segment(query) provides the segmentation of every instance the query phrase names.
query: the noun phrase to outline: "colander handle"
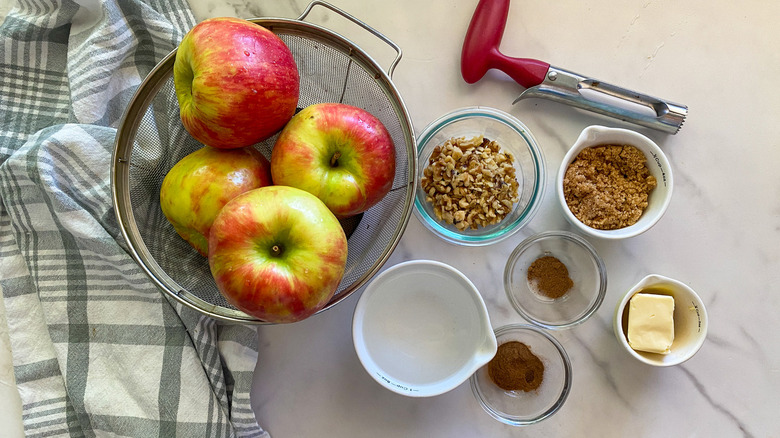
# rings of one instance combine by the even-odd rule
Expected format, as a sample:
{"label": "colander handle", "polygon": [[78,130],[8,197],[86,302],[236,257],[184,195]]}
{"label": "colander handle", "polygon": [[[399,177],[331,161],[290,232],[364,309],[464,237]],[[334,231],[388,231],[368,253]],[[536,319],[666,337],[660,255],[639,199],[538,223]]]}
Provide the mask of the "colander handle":
{"label": "colander handle", "polygon": [[315,6],[319,5],[339,14],[340,15],[356,24],[375,36],[393,48],[398,53],[386,72],[391,79],[395,69],[402,57],[402,50],[397,44],[384,35],[361,20],[341,9],[329,3],[318,0],[312,1],[298,18],[299,21],[303,21]]}

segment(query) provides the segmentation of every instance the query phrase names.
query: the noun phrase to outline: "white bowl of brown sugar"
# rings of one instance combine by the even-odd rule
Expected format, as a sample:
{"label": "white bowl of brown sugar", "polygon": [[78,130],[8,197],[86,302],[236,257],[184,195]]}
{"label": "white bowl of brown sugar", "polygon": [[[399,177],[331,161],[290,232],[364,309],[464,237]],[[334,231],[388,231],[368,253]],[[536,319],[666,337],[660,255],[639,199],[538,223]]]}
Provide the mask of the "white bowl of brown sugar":
{"label": "white bowl of brown sugar", "polygon": [[557,176],[556,185],[557,196],[567,219],[582,232],[595,237],[607,239],[621,239],[636,236],[650,229],[664,214],[671,200],[673,189],[673,176],[670,164],[666,156],[656,143],[644,135],[627,129],[606,127],[594,125],[585,128],[563,159]]}

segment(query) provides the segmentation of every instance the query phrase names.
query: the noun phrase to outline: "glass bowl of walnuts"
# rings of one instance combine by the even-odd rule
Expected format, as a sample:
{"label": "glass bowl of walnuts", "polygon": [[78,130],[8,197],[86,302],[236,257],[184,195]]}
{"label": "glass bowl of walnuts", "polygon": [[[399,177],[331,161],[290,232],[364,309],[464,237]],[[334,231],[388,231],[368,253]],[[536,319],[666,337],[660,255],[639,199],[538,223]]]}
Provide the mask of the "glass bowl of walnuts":
{"label": "glass bowl of walnuts", "polygon": [[480,246],[496,243],[512,235],[529,222],[537,212],[544,195],[545,181],[545,165],[543,153],[528,128],[514,116],[496,109],[484,107],[468,107],[455,110],[438,118],[423,130],[418,143],[418,186],[415,199],[415,214],[424,226],[447,242],[469,246]]}

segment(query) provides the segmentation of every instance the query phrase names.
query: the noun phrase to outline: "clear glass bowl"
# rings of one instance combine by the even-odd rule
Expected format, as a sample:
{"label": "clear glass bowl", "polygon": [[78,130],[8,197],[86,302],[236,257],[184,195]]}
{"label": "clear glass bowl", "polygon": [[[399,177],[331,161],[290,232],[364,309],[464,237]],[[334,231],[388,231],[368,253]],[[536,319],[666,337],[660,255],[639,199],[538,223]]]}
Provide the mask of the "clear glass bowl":
{"label": "clear glass bowl", "polygon": [[510,324],[494,330],[499,346],[510,341],[518,341],[527,345],[533,354],[540,358],[544,366],[543,382],[536,390],[528,392],[520,391],[507,391],[497,386],[489,377],[486,364],[469,378],[473,394],[486,412],[500,422],[515,426],[523,426],[537,423],[556,413],[563,405],[571,389],[572,379],[572,370],[570,360],[562,345],[552,336],[539,328],[522,324]]}
{"label": "clear glass bowl", "polygon": [[[418,144],[418,186],[415,199],[415,214],[425,227],[446,241],[456,244],[471,246],[478,246],[492,244],[507,238],[516,232],[533,218],[543,198],[545,186],[545,164],[542,152],[533,136],[525,125],[512,115],[496,109],[481,107],[469,107],[455,110],[439,118],[426,127],[420,136]],[[421,182],[424,170],[428,166],[430,157],[435,147],[444,144],[448,139],[462,137],[471,138],[480,135],[497,142],[503,150],[510,152],[514,158],[514,164],[519,185],[518,191],[519,201],[515,203],[511,212],[500,223],[476,229],[459,230],[454,226],[438,219],[434,212],[432,204],[426,201],[426,193],[422,190]]]}
{"label": "clear glass bowl", "polygon": [[[511,304],[522,317],[535,325],[549,329],[563,329],[572,327],[585,321],[600,307],[606,292],[607,282],[606,269],[603,261],[589,242],[575,233],[563,231],[550,231],[531,236],[519,244],[511,254],[507,262],[504,273],[504,281],[505,291]],[[539,258],[545,256],[554,256],[566,266],[573,284],[570,290],[560,297],[555,299],[545,296],[530,284],[527,273],[529,266]]]}

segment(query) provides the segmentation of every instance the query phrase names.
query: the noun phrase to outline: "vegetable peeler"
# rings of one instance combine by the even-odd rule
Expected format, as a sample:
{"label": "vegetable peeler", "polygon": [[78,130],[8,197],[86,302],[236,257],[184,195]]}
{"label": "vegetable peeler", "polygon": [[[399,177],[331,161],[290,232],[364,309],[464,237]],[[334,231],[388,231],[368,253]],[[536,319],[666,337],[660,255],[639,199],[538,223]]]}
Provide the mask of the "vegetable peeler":
{"label": "vegetable peeler", "polygon": [[515,58],[503,55],[498,49],[505,29],[510,0],[480,0],[470,23],[463,46],[461,60],[461,73],[466,83],[474,83],[481,79],[489,69],[501,70],[526,89],[513,103],[525,98],[536,97],[548,99],[675,135],[680,130],[688,112],[687,106],[632,91],[569,71],[539,60],[527,58]]}

